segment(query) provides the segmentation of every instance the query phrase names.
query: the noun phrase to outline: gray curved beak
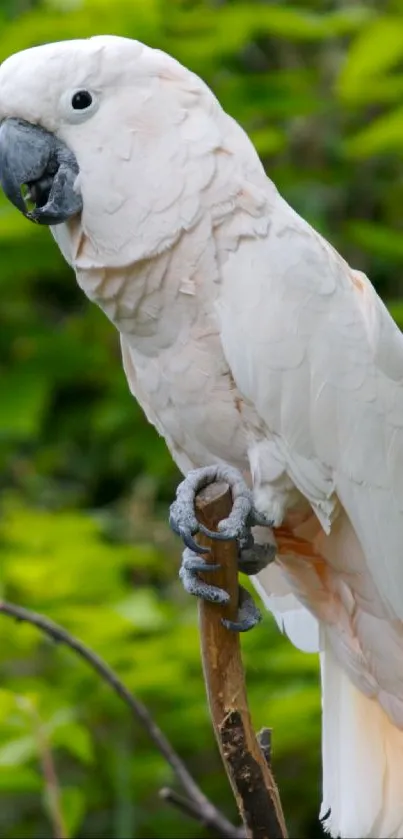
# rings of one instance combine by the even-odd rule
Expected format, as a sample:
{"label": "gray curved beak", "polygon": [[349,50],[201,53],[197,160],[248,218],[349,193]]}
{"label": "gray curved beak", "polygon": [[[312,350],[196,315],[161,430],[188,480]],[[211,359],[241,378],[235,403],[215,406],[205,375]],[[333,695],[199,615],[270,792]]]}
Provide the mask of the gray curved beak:
{"label": "gray curved beak", "polygon": [[40,127],[19,119],[10,118],[3,121],[0,126],[0,183],[8,199],[29,219],[35,222],[47,225],[56,225],[64,222],[82,211],[82,197],[73,189],[79,170],[75,156],[66,145],[59,140],[51,133]]}

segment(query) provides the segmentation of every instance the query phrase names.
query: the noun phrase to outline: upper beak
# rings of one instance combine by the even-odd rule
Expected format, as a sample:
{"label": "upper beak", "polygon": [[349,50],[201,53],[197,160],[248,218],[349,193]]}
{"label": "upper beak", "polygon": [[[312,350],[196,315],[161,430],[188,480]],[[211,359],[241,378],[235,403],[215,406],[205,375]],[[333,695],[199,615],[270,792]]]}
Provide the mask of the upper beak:
{"label": "upper beak", "polygon": [[[19,119],[9,118],[0,123],[0,183],[8,199],[30,220],[48,225],[57,225],[82,211],[82,196],[74,190],[74,186],[79,170],[75,156],[68,147],[51,133],[40,127]],[[25,186],[27,195],[22,193]]]}

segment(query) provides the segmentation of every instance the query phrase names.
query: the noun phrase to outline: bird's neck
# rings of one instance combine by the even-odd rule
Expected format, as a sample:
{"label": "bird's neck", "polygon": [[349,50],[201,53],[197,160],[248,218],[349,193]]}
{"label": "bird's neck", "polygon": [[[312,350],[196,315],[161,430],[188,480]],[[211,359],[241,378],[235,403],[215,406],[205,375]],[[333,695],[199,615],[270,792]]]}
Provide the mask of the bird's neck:
{"label": "bird's neck", "polygon": [[[184,234],[181,240],[173,247],[163,253],[148,260],[142,260],[124,267],[89,267],[76,270],[77,281],[88,297],[103,309],[106,315],[129,340],[131,345],[145,355],[155,355],[177,342],[179,338],[185,344],[187,336],[200,320],[201,314],[207,314],[205,308],[199,304],[206,295],[206,277],[208,285],[214,282],[215,265],[210,243],[191,234]],[[212,309],[213,301],[210,297],[208,309]]]}

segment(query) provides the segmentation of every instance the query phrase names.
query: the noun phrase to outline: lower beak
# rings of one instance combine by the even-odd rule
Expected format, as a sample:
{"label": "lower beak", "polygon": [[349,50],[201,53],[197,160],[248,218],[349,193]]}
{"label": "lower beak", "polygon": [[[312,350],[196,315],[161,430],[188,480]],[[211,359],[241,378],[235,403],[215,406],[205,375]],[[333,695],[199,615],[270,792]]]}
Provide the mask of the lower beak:
{"label": "lower beak", "polygon": [[82,211],[82,197],[74,188],[79,169],[75,156],[68,147],[51,133],[40,127],[19,119],[10,118],[3,121],[0,126],[0,183],[8,199],[29,219],[35,222],[47,225],[56,225],[64,222]]}

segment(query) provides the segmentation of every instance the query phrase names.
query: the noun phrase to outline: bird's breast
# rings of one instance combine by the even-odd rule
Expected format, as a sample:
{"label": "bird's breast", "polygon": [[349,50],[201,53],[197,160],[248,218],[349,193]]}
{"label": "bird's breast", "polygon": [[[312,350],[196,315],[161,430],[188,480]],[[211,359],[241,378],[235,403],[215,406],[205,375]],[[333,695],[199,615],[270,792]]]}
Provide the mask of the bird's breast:
{"label": "bird's breast", "polygon": [[247,433],[242,396],[237,390],[222,352],[218,335],[213,332],[203,334],[196,328],[188,333],[184,342],[178,334],[176,343],[150,357],[141,352],[129,336],[125,343],[129,346],[136,386],[132,390],[148,415],[152,412],[156,419],[156,425],[167,440],[174,455],[176,451],[184,454],[193,467],[200,467],[217,462],[225,462],[243,470],[248,468],[247,446]]}

